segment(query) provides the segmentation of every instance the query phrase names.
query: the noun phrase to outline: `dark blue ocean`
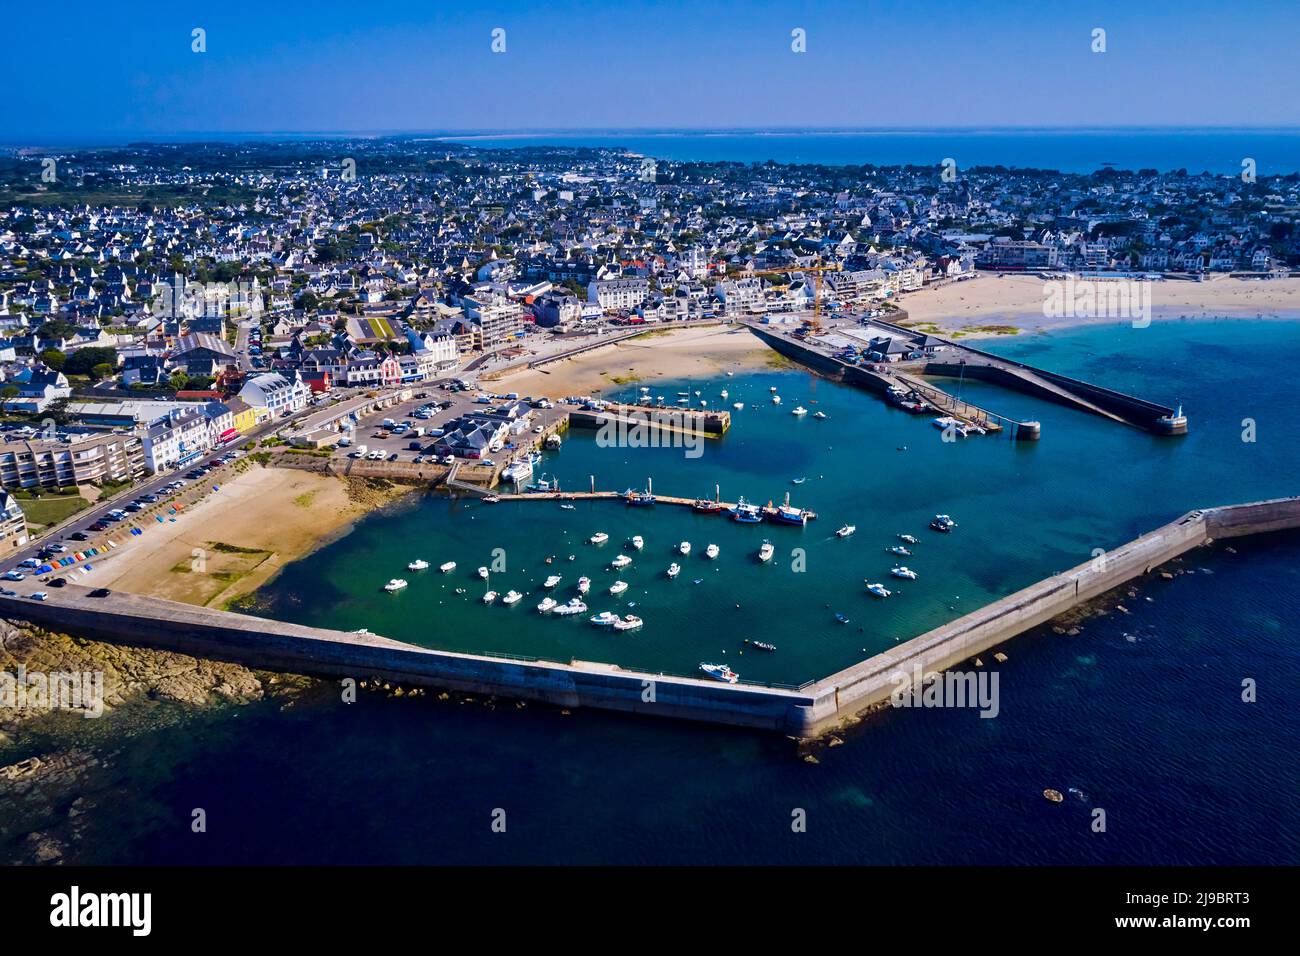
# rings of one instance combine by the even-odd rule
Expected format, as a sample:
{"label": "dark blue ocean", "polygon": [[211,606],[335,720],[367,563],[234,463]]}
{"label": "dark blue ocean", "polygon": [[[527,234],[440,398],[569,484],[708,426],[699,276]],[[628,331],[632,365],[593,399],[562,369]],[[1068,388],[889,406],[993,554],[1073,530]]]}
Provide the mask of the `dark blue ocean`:
{"label": "dark blue ocean", "polygon": [[712,161],[803,163],[834,165],[937,165],[950,156],[963,168],[997,165],[1087,174],[1108,165],[1131,170],[1153,168],[1163,172],[1185,168],[1190,173],[1240,174],[1244,157],[1254,158],[1259,175],[1286,174],[1300,170],[1300,129],[1180,129],[1176,128],[1076,129],[994,129],[868,130],[740,130],[597,130],[451,135],[446,139],[486,148],[515,148],[539,145],[566,146],[618,146],[651,157],[677,161]]}
{"label": "dark blue ocean", "polygon": [[[1128,610],[1088,620],[1075,637],[1040,629],[1005,646],[999,716],[982,720],[973,710],[901,710],[872,717],[806,763],[794,742],[775,735],[545,707],[367,696],[347,706],[327,684],[287,707],[278,701],[200,713],[161,703],[80,730],[80,745],[104,760],[53,808],[0,806],[0,859],[22,858],[25,834],[36,828],[69,841],[68,861],[91,863],[465,863],[1300,864],[1293,805],[1300,779],[1296,694],[1300,686],[1300,536],[1239,540],[1189,555],[1175,580],[1142,582]],[[1160,323],[1142,332],[1112,327],[993,342],[990,347],[1041,365],[1188,407],[1194,432],[1183,440],[1161,439],[993,389],[974,400],[1044,421],[1044,440],[1031,450],[991,439],[958,448],[937,481],[955,510],[973,515],[961,548],[985,547],[1055,571],[1091,539],[1112,544],[1198,504],[1216,504],[1295,492],[1300,423],[1291,411],[1300,323],[1249,321]],[[355,533],[288,569],[268,594],[290,596],[318,568],[326,597],[335,555],[367,547],[392,514],[364,520]],[[876,398],[775,371],[792,398],[799,387],[868,418],[886,413]],[[897,454],[892,431],[854,458],[867,485],[876,460]],[[924,421],[898,419],[916,445],[936,439]],[[41,750],[37,740],[0,751],[0,764]],[[803,620],[780,638],[787,648],[808,638]],[[1048,787],[1083,794],[1055,805],[1041,796]],[[189,832],[194,807],[207,813],[208,833]],[[1025,511],[988,505],[1015,495],[1030,501]],[[1240,441],[1245,417],[1257,419],[1257,442]],[[418,509],[434,520],[447,506],[432,500]],[[792,813],[806,812],[807,832],[792,833]],[[1247,678],[1258,684],[1255,703],[1240,698]],[[497,809],[506,812],[506,833],[490,829]],[[1105,833],[1091,829],[1097,808],[1105,810]],[[1064,534],[1050,547],[1054,519]],[[1116,449],[1141,451],[1126,462]]]}

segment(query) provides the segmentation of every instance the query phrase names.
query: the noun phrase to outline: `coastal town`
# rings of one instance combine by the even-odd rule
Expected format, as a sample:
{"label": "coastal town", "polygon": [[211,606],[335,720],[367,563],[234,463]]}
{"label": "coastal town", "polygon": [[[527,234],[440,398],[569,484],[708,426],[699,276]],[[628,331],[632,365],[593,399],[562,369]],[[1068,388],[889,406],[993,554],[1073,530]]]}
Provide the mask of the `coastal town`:
{"label": "coastal town", "polygon": [[[483,150],[441,142],[399,139],[289,145],[149,145],[65,153],[12,150],[0,167],[0,374],[4,418],[0,468],[9,518],[0,551],[27,543],[20,510],[36,533],[118,487],[193,467],[205,457],[283,430],[287,420],[318,409],[313,446],[346,441],[359,407],[436,382],[465,387],[647,330],[756,320],[779,325],[811,314],[894,318],[923,333],[940,327],[907,315],[913,301],[977,286],[980,277],[1162,278],[1187,286],[1227,277],[1240,289],[1287,283],[1300,262],[1300,236],[1292,229],[1300,179],[1104,169],[1089,176],[1033,170],[668,163],[614,149]],[[434,461],[484,457],[500,435],[460,415],[451,433],[428,451]],[[1000,331],[996,324],[966,328],[975,335]]]}

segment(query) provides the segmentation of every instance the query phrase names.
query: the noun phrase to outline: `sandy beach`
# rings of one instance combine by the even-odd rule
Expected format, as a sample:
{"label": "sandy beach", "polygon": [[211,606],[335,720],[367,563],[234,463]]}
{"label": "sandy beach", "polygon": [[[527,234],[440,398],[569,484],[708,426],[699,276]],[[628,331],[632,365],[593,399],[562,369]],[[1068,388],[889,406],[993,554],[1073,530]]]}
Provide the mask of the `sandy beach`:
{"label": "sandy beach", "polygon": [[255,466],[223,483],[221,489],[168,522],[152,527],[102,562],[79,583],[113,588],[198,605],[221,606],[260,587],[288,562],[305,555],[347,528],[351,523],[384,502],[411,490],[407,488],[378,489],[307,471]]}
{"label": "sandy beach", "polygon": [[760,367],[773,360],[775,355],[746,329],[732,325],[674,330],[655,330],[645,335],[538,369],[518,371],[501,377],[492,384],[498,390],[508,389],[522,394],[555,398],[576,394],[590,394],[635,382],[652,382],[659,379],[682,379],[715,377],[720,373]]}
{"label": "sandy beach", "polygon": [[[1047,331],[1066,327],[1126,321],[1112,317],[1084,318],[1073,316],[1056,317],[1043,314],[1047,293],[1044,280],[1028,275],[988,275],[904,295],[898,302],[909,313],[908,324],[941,334],[962,333],[964,337],[983,337],[1011,333],[1007,325],[1026,332]],[[1152,320],[1237,317],[1300,318],[1300,278],[1253,281],[1220,276],[1202,282],[1167,280],[1151,283]]]}

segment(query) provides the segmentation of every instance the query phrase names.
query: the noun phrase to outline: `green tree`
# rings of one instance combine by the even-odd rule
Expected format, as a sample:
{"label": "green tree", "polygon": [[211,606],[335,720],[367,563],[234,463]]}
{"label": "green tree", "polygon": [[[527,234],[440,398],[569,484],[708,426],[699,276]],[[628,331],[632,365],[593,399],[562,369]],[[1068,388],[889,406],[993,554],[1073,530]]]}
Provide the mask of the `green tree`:
{"label": "green tree", "polygon": [[65,370],[68,357],[60,350],[51,348],[42,351],[39,356],[40,361],[48,367],[57,371]]}
{"label": "green tree", "polygon": [[91,375],[96,365],[107,364],[116,367],[117,354],[113,347],[87,347],[76,350],[68,356],[63,370],[69,374]]}

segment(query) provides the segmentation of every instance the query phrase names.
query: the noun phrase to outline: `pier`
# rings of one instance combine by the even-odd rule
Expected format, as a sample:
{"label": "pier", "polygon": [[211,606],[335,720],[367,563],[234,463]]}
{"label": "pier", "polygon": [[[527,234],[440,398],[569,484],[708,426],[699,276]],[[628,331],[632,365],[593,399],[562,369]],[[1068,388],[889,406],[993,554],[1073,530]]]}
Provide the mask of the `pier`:
{"label": "pier", "polygon": [[1300,529],[1300,496],[1189,512],[1156,530],[827,677],[795,688],[751,683],[725,684],[700,678],[625,669],[615,665],[575,660],[567,662],[461,653],[424,648],[367,633],[320,629],[123,593],[91,598],[90,589],[73,584],[51,591],[43,602],[29,596],[42,585],[32,578],[14,585],[15,594],[0,596],[0,615],[60,632],[122,644],[153,647],[265,669],[359,679],[375,676],[398,685],[421,686],[545,702],[565,707],[583,706],[774,731],[805,739],[828,733],[887,701],[898,685],[897,674],[945,670],[1050,620],[1080,604],[1158,569],[1164,563],[1213,540]]}

